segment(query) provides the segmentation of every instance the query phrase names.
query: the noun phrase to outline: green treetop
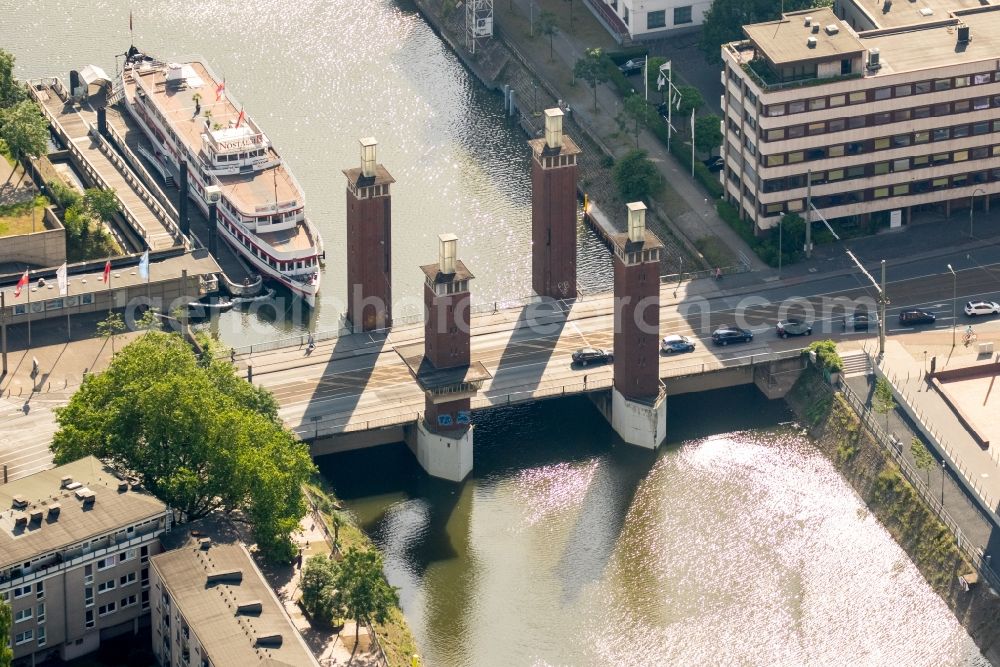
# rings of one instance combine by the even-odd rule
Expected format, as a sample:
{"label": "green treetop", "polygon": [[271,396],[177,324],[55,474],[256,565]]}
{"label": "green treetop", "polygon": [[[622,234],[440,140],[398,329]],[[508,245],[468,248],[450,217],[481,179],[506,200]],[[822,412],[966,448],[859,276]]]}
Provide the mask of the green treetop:
{"label": "green treetop", "polygon": [[386,581],[382,571],[382,558],[376,550],[360,550],[353,547],[348,550],[341,563],[337,581],[340,596],[348,615],[355,620],[358,627],[366,621],[383,623],[387,620],[392,608],[398,605],[398,591]]}
{"label": "green treetop", "polygon": [[193,519],[217,510],[235,513],[250,524],[259,547],[271,559],[290,559],[293,549],[289,536],[306,510],[300,486],[314,471],[307,447],[283,427],[277,416],[277,405],[270,393],[238,378],[230,364],[212,360],[200,362],[187,344],[177,335],[150,331],[121,350],[104,373],[88,376],[69,404],[57,411],[58,430],[51,445],[58,465],[91,454],[137,475],[150,492]]}

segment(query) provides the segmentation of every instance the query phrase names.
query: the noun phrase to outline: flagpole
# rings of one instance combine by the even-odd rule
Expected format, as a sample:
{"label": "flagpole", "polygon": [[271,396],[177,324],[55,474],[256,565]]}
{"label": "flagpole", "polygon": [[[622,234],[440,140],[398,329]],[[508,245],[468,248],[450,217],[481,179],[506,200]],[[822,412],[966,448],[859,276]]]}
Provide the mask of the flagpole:
{"label": "flagpole", "polygon": [[67,332],[68,340],[72,340],[71,329],[70,305],[69,300],[70,293],[69,286],[69,279],[67,274],[66,283],[66,295],[65,299],[66,309],[66,314]]}
{"label": "flagpole", "polygon": [[694,161],[695,163],[695,109],[692,109],[691,118],[691,175],[693,179],[695,176]]}
{"label": "flagpole", "polygon": [[27,289],[27,343],[29,350],[31,346],[31,324],[32,318],[31,305],[31,301],[30,297],[31,293],[31,282],[30,271],[27,271],[28,275],[28,281],[26,285]]}
{"label": "flagpole", "polygon": [[0,378],[5,377],[8,371],[7,354],[7,323],[5,303],[6,291],[0,291],[0,351],[2,351],[2,374],[0,374]]}
{"label": "flagpole", "polygon": [[644,82],[645,100],[648,104],[648,71],[649,57],[648,54],[644,62]]}
{"label": "flagpole", "polygon": [[671,66],[668,70],[668,131],[667,146],[668,154],[670,151],[670,146],[672,134],[672,119],[673,97],[672,70],[672,62]]}

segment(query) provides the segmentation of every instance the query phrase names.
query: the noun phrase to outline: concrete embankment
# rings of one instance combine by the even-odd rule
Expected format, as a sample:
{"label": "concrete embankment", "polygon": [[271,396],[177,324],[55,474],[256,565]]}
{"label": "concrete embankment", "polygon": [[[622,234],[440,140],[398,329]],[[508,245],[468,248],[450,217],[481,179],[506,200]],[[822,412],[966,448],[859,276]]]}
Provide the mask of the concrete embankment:
{"label": "concrete embankment", "polygon": [[786,399],[801,421],[807,425],[817,447],[829,458],[862,498],[868,507],[906,552],[928,582],[947,604],[991,663],[1000,664],[1000,599],[983,580],[965,590],[959,578],[974,572],[972,565],[963,557],[952,534],[904,478],[896,464],[862,426],[856,414],[841,395],[833,392],[817,371],[811,369],[802,376]]}

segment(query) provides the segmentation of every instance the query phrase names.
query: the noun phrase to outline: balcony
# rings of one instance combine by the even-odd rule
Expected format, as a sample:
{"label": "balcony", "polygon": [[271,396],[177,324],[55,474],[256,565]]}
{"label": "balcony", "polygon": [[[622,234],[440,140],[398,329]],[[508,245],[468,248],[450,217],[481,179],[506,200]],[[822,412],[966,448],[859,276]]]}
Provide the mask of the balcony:
{"label": "balcony", "polygon": [[753,44],[749,39],[744,41],[727,43],[723,47],[735,61],[763,92],[771,92],[796,88],[821,85],[862,78],[863,74],[859,72],[830,76],[820,76],[814,71],[792,78],[782,77],[776,73],[767,60],[758,54]]}

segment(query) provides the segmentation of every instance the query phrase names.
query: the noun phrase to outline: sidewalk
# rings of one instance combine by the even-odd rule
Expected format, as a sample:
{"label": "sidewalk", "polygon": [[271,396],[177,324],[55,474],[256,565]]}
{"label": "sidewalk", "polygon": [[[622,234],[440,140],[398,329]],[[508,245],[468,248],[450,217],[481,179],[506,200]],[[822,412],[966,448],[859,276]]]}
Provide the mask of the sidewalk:
{"label": "sidewalk", "polygon": [[[897,401],[944,458],[949,469],[958,472],[995,516],[1000,498],[1000,468],[995,458],[995,451],[982,450],[945,401],[924,379],[924,361],[913,357],[902,343],[891,339],[886,342],[885,355],[879,367],[897,391]],[[938,356],[938,369],[967,365],[975,361],[975,352],[964,353],[949,358]]]}

